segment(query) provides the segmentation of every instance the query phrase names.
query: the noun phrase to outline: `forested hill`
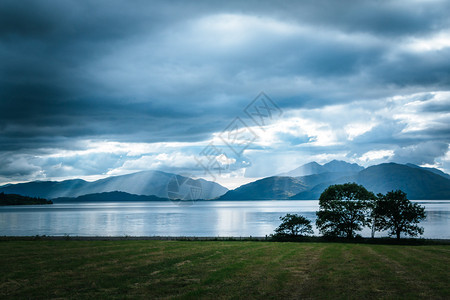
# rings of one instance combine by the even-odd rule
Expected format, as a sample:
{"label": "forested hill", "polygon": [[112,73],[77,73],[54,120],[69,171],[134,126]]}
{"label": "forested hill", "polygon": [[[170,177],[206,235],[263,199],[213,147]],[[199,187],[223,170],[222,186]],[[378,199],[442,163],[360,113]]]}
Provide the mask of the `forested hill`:
{"label": "forested hill", "polygon": [[14,194],[10,194],[0,193],[0,206],[11,205],[32,205],[49,204],[53,204],[53,202],[49,200],[42,198],[31,197]]}

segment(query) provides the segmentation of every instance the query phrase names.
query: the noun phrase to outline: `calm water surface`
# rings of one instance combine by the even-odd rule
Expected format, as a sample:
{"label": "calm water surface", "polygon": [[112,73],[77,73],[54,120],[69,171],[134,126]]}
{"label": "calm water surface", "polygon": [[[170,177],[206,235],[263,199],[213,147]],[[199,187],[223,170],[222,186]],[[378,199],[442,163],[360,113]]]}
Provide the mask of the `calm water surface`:
{"label": "calm water surface", "polygon": [[[263,236],[271,234],[280,223],[279,218],[287,213],[298,213],[304,215],[314,223],[316,218],[315,213],[318,209],[318,201],[228,201],[196,202],[191,206],[179,206],[170,201],[164,202],[125,202],[79,203],[27,206],[12,206],[0,207],[0,236],[64,235],[77,236],[220,236]],[[425,229],[424,238],[441,238],[450,239],[450,200],[430,201],[416,201],[425,206],[427,213],[427,220],[420,223]],[[370,236],[370,230],[363,230],[362,236]],[[315,227],[315,235],[319,234]],[[384,235],[377,232],[377,236]]]}

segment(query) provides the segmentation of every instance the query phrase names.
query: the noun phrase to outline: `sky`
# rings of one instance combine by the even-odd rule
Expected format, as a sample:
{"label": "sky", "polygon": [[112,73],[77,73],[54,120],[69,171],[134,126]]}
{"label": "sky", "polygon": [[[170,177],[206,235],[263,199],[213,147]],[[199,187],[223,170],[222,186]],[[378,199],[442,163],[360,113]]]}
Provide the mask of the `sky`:
{"label": "sky", "polygon": [[386,162],[409,163],[437,168],[450,173],[450,1],[243,1],[18,1],[2,0],[0,4],[0,184],[38,180],[59,180],[73,178],[93,179],[145,170],[158,170],[212,179],[230,188],[252,180],[285,172],[311,161],[323,163],[336,159],[367,166]]}

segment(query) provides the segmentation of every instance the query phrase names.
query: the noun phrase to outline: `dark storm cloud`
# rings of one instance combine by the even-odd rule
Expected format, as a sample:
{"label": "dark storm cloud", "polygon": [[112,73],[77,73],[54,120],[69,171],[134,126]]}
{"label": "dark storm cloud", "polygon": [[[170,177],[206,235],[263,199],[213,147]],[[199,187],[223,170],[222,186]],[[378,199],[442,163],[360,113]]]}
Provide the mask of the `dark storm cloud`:
{"label": "dark storm cloud", "polygon": [[[208,1],[177,2],[149,1],[6,1],[0,1],[0,151],[14,151],[31,157],[43,149],[77,149],[80,140],[107,140],[129,142],[200,141],[223,129],[236,116],[242,116],[242,110],[263,89],[285,110],[300,108],[320,108],[327,105],[365,99],[377,101],[382,98],[419,92],[450,90],[450,48],[439,48],[428,51],[413,51],[407,47],[411,39],[427,39],[449,29],[449,2],[307,1],[297,2],[245,1],[212,2]],[[379,127],[352,142],[363,145],[409,143],[406,136],[398,137],[404,125],[394,122],[392,129]],[[444,128],[432,127],[425,135],[412,137],[419,142],[448,135]],[[32,174],[38,171],[30,160],[22,160],[17,174]],[[425,106],[423,111],[438,112],[448,109],[446,103]],[[13,167],[10,163],[3,158],[4,166]],[[4,174],[12,174],[10,169],[5,169]]]}
{"label": "dark storm cloud", "polygon": [[[98,136],[129,136],[130,140],[136,139],[135,133],[141,133],[140,138],[149,141],[169,139],[198,139],[205,138],[204,129],[199,131],[192,130],[191,135],[187,134],[193,123],[194,111],[173,105],[166,105],[159,95],[150,95],[145,103],[132,103],[133,92],[126,98],[118,98],[108,93],[109,86],[101,86],[96,79],[102,76],[103,70],[95,70],[96,74],[87,74],[87,66],[135,35],[148,34],[181,16],[172,15],[168,8],[154,9],[149,5],[142,9],[137,1],[134,6],[124,2],[101,2],[51,1],[32,1],[27,4],[15,1],[3,1],[0,5],[0,58],[2,62],[0,72],[0,127],[3,139],[11,139],[5,145],[20,148],[30,142],[32,147],[37,147],[35,143],[49,137],[75,137],[86,138]],[[146,135],[145,131],[152,133]]]}
{"label": "dark storm cloud", "polygon": [[440,103],[430,103],[424,106],[423,108],[423,112],[441,113],[446,112],[446,113],[450,112],[450,101],[446,102]]}
{"label": "dark storm cloud", "polygon": [[404,86],[434,86],[448,89],[450,86],[450,63],[449,59],[450,55],[450,50],[449,48],[424,54],[413,54],[405,53],[396,57],[392,58],[388,61],[384,61],[375,67],[373,71],[374,75],[373,78],[386,84],[393,84],[401,87]]}
{"label": "dark storm cloud", "polygon": [[346,31],[368,32],[373,34],[391,37],[396,37],[406,35],[417,35],[426,34],[450,23],[444,15],[443,11],[448,11],[450,5],[444,1],[431,3],[412,1],[392,1],[388,2],[374,1],[342,1],[331,3],[328,1],[318,1],[319,6],[316,1],[310,1],[307,10],[303,10],[302,17],[306,18],[312,22],[319,24],[329,24],[329,26],[341,28]]}
{"label": "dark storm cloud", "polygon": [[431,142],[419,143],[419,144],[403,148],[397,150],[394,155],[393,160],[398,162],[405,163],[412,163],[420,165],[423,164],[434,164],[436,157],[441,157],[447,152],[449,148],[449,144],[445,142],[437,141],[434,142],[430,141]]}

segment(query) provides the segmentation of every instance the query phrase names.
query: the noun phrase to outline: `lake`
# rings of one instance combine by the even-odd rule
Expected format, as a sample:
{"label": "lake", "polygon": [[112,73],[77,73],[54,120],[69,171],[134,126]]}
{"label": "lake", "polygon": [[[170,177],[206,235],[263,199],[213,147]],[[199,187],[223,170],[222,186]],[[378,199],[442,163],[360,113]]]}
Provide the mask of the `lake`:
{"label": "lake", "polygon": [[[217,236],[226,237],[263,236],[272,234],[274,229],[280,224],[279,217],[289,213],[299,213],[310,219],[314,223],[316,218],[315,213],[319,207],[317,200],[305,201],[199,201],[190,206],[177,205],[172,201],[158,202],[113,202],[79,203],[57,203],[52,205],[8,206],[0,207],[0,236],[32,236],[36,235],[71,236],[207,236],[213,237]],[[423,237],[430,238],[450,239],[450,200],[428,201],[415,201],[425,206],[427,214],[427,220],[420,223],[425,229]],[[370,230],[366,229],[361,234],[366,237],[370,237]],[[315,235],[319,234],[318,230],[314,227]],[[386,235],[377,232],[376,236]]]}

